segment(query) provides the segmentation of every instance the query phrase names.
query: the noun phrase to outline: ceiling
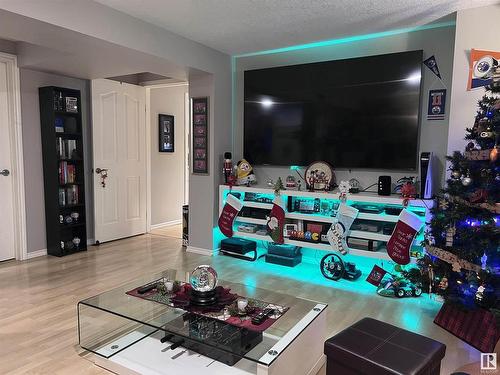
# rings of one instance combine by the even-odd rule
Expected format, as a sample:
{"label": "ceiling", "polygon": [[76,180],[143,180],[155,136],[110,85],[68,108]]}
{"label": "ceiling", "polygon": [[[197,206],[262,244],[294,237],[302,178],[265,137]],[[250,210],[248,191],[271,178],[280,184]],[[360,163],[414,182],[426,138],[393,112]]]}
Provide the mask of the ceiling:
{"label": "ceiling", "polygon": [[100,3],[166,29],[170,31],[223,52],[233,55],[283,47],[317,41],[423,25],[462,9],[484,6],[499,3],[499,0],[94,0]]}

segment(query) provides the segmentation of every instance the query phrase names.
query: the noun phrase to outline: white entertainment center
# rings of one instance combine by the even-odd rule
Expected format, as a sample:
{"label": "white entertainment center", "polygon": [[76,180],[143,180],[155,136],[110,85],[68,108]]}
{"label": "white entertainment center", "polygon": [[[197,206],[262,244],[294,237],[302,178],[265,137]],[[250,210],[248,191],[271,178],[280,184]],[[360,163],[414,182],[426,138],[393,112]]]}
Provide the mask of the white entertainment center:
{"label": "white entertainment center", "polygon": [[[381,206],[381,213],[375,213],[359,212],[357,219],[365,220],[382,223],[397,223],[398,215],[386,214],[384,207],[399,208],[404,208],[404,199],[398,195],[384,196],[366,192],[355,194],[347,194],[346,205],[364,205]],[[288,197],[295,197],[301,199],[317,199],[331,201],[340,203],[340,193],[336,192],[282,190],[280,194],[284,203],[285,215],[286,222],[301,223],[308,222],[331,223],[335,221],[335,212],[329,215],[314,213],[288,212],[287,206]],[[250,207],[268,210],[272,209],[272,203],[256,201],[245,199],[245,195],[249,193],[253,196],[260,194],[268,198],[274,197],[274,192],[272,188],[264,188],[240,186],[230,187],[226,185],[219,185],[219,213],[221,212],[225,202],[225,198],[230,192],[239,194],[243,207]],[[234,236],[259,241],[272,242],[271,236],[244,232],[237,230],[238,224],[245,223],[261,226],[266,226],[267,220],[263,218],[257,218],[239,216],[235,217],[235,229]],[[424,224],[430,220],[430,210],[434,204],[433,200],[410,199],[407,208],[418,215]],[[386,243],[390,239],[390,234],[353,229],[348,232],[348,237],[370,240]],[[285,243],[305,248],[332,252],[336,250],[329,243],[315,242],[308,242],[289,238],[285,238]],[[391,260],[384,248],[374,251],[353,248],[349,248],[349,254],[357,256],[379,259]],[[412,249],[423,252],[420,243],[423,239],[425,224],[414,241]]]}

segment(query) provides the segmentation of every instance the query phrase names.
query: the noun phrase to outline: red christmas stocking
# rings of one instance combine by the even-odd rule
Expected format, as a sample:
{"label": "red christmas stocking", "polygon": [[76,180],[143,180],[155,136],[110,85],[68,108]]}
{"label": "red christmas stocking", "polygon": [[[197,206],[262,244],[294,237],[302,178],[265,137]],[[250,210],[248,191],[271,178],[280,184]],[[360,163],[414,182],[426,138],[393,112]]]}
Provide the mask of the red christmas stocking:
{"label": "red christmas stocking", "polygon": [[410,261],[410,248],[417,233],[423,224],[419,216],[405,209],[399,214],[399,219],[387,244],[387,251],[392,260],[399,264],[404,265],[408,264]]}
{"label": "red christmas stocking", "polygon": [[226,195],[226,202],[219,217],[218,224],[219,228],[223,234],[227,237],[233,237],[233,225],[235,217],[237,216],[243,205],[239,200],[231,194]]}
{"label": "red christmas stocking", "polygon": [[283,244],[284,240],[283,231],[285,219],[285,213],[282,207],[282,201],[280,196],[276,196],[273,201],[273,207],[268,218],[267,224],[268,232],[274,242],[278,244]]}

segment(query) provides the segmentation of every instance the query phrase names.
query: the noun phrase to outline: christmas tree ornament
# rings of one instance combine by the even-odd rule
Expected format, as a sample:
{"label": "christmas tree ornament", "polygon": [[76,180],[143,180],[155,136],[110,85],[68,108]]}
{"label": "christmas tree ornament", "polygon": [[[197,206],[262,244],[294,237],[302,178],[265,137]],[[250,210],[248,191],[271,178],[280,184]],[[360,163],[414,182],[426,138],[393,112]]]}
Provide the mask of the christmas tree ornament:
{"label": "christmas tree ornament", "polygon": [[447,289],[449,285],[447,277],[443,277],[440,281],[438,285],[438,288],[443,291]]}
{"label": "christmas tree ornament", "polygon": [[466,147],[467,152],[468,151],[471,151],[475,149],[475,145],[474,142],[469,142]]}
{"label": "christmas tree ornament", "polygon": [[453,246],[454,238],[454,237],[456,233],[456,229],[455,225],[451,225],[446,231],[445,235],[446,241],[445,246],[449,247]]}
{"label": "christmas tree ornament", "polygon": [[284,244],[284,238],[283,233],[285,218],[285,212],[284,212],[282,200],[280,195],[277,195],[273,201],[273,206],[267,221],[267,229],[270,236],[275,243],[280,244]]}
{"label": "christmas tree ornament", "polygon": [[461,172],[458,170],[453,170],[451,174],[451,177],[456,180],[460,179],[461,176]]}
{"label": "christmas tree ornament", "polygon": [[486,270],[487,261],[488,257],[484,252],[483,255],[481,258],[481,268],[484,270]]}
{"label": "christmas tree ornament", "polygon": [[440,209],[444,211],[446,211],[449,207],[450,204],[448,200],[444,198],[439,198],[438,203]]}
{"label": "christmas tree ornament", "polygon": [[461,181],[463,186],[469,186],[471,185],[473,180],[472,179],[470,176],[470,172],[468,172],[467,175],[462,177]]}
{"label": "christmas tree ornament", "polygon": [[341,204],[338,210],[337,215],[337,221],[332,224],[327,233],[327,237],[328,241],[334,250],[337,250],[343,255],[347,254],[348,248],[346,240],[349,231],[352,224],[356,218],[359,212],[359,210],[351,206],[345,204]]}
{"label": "christmas tree ornament", "polygon": [[497,145],[495,145],[491,150],[489,154],[489,158],[491,162],[496,162],[498,159],[499,149]]}
{"label": "christmas tree ornament", "polygon": [[243,206],[242,202],[237,198],[231,194],[226,195],[226,202],[223,208],[218,220],[218,224],[219,228],[223,234],[227,237],[233,237],[233,226],[234,220]]}
{"label": "christmas tree ornament", "polygon": [[495,137],[495,133],[492,130],[491,125],[489,125],[486,129],[486,130],[481,132],[480,134],[480,138],[484,138],[482,139],[489,138],[493,138]]}
{"label": "christmas tree ornament", "polygon": [[399,216],[398,221],[387,244],[387,251],[392,260],[399,264],[407,265],[410,261],[410,248],[418,232],[423,225],[420,217],[405,208],[401,212]]}
{"label": "christmas tree ornament", "polygon": [[484,285],[480,285],[477,290],[475,294],[475,302],[480,306],[483,301],[485,288]]}

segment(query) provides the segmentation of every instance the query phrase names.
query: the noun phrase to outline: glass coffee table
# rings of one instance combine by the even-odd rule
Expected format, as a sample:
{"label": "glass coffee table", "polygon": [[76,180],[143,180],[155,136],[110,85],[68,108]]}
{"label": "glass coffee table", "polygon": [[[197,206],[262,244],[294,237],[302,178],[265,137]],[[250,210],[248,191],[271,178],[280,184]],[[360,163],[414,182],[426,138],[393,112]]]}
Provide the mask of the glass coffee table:
{"label": "glass coffee table", "polygon": [[126,293],[160,279],[188,282],[191,273],[170,269],[160,273],[148,275],[96,296],[78,302],[78,323],[79,343],[82,348],[94,354],[92,358],[95,364],[118,374],[208,374],[263,375],[286,374],[316,374],[324,363],[323,344],[326,331],[326,304],[315,302],[246,285],[220,280],[218,284],[249,300],[265,301],[278,306],[286,306],[288,310],[263,331],[253,331],[152,300],[143,299]]}

